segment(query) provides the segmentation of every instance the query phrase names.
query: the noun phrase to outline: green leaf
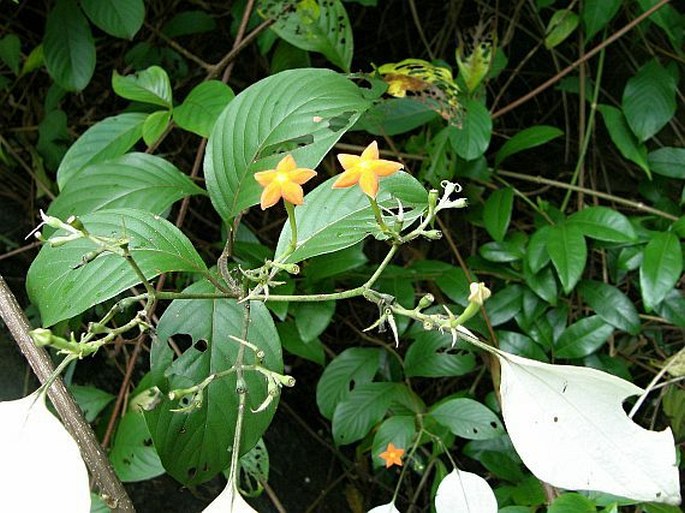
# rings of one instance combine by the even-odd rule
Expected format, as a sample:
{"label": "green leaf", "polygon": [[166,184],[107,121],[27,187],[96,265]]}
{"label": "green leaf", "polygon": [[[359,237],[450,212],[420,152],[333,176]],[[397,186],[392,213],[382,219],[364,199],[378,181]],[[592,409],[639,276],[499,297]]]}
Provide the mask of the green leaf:
{"label": "green leaf", "polygon": [[69,392],[73,395],[87,422],[91,423],[96,419],[98,415],[109,403],[115,399],[114,395],[93,386],[72,385],[69,386]]}
{"label": "green leaf", "polygon": [[407,351],[404,360],[404,369],[406,377],[444,377],[461,376],[471,372],[477,367],[473,353],[457,349],[452,347],[452,340],[450,335],[432,331],[424,331],[422,326],[411,330],[409,335],[414,339]]}
{"label": "green leaf", "polygon": [[0,60],[6,64],[12,71],[15,75],[19,75],[21,55],[21,43],[19,37],[14,34],[8,34],[0,40]]}
{"label": "green leaf", "polygon": [[479,255],[490,262],[505,263],[520,261],[525,255],[521,242],[523,241],[510,241],[506,240],[501,242],[490,242],[482,244],[478,250]]}
{"label": "green leaf", "polygon": [[182,36],[198,34],[215,31],[217,26],[215,19],[211,15],[204,11],[186,11],[180,12],[172,17],[162,28],[162,32],[170,38],[174,38]]}
{"label": "green leaf", "polygon": [[[92,241],[80,239],[58,247],[43,246],[30,268],[27,277],[27,289],[30,299],[39,309],[44,326],[50,326],[62,320],[71,318],[92,306],[106,301],[141,281],[123,257],[109,253],[100,255],[94,260],[77,268],[83,261],[83,256],[97,248]],[[130,241],[129,246],[132,256],[148,280],[162,273],[176,271],[201,272],[206,270],[205,265],[188,239],[172,224],[156,215],[143,211],[131,209],[108,209],[85,215],[80,220],[91,234],[108,237],[124,236]]]}
{"label": "green leaf", "polygon": [[349,396],[352,383],[356,386],[371,382],[379,368],[381,351],[374,348],[349,348],[338,355],[325,369],[317,385],[317,404],[322,415],[331,420],[338,404]]}
{"label": "green leaf", "polygon": [[668,177],[685,180],[685,148],[664,147],[648,153],[648,161],[650,169],[655,173]]}
{"label": "green leaf", "polygon": [[165,70],[158,66],[152,66],[146,69],[136,72],[130,75],[121,75],[115,70],[112,76],[112,87],[115,93],[123,98],[133,101],[155,105],[170,109],[173,107],[173,102],[171,86],[168,75]]}
{"label": "green leaf", "polygon": [[582,13],[581,11],[582,20],[585,30],[586,40],[589,41],[612,20],[618,11],[622,4],[622,0],[585,0],[582,5]]}
{"label": "green leaf", "polygon": [[126,113],[107,118],[90,127],[69,149],[65,155],[57,171],[57,183],[62,190],[69,180],[82,169],[86,166],[118,157],[126,153],[142,136],[142,128],[147,115],[142,113]]}
{"label": "green leaf", "polygon": [[639,333],[641,325],[638,313],[632,301],[622,292],[617,288],[613,286],[602,282],[594,281],[583,281],[579,283],[578,289],[586,303],[606,322],[622,330],[634,335]]}
{"label": "green leaf", "polygon": [[520,152],[546,143],[563,135],[563,131],[555,127],[544,125],[539,125],[530,127],[520,131],[510,139],[497,151],[495,160],[496,168],[500,165],[503,160],[512,155]]}
{"label": "green leaf", "polygon": [[279,322],[277,327],[283,348],[290,353],[314,362],[322,366],[325,366],[325,354],[323,345],[318,338],[313,339],[308,342],[304,342],[297,329],[294,322]]}
{"label": "green leaf", "polygon": [[379,467],[384,466],[385,461],[380,458],[380,454],[386,451],[389,443],[399,448],[409,448],[416,434],[415,418],[411,416],[401,415],[397,415],[389,418],[382,422],[375,434],[373,439],[372,448],[373,463],[374,467]]}
{"label": "green leaf", "polygon": [[548,49],[552,49],[558,45],[571,35],[578,25],[580,20],[578,15],[568,9],[563,9],[555,12],[552,16],[547,26],[545,40],[545,47]]}
{"label": "green leaf", "polygon": [[[165,392],[198,384],[210,374],[225,371],[235,365],[241,344],[228,337],[244,338],[264,352],[265,356],[260,365],[279,373],[283,371],[283,362],[278,334],[268,311],[262,302],[251,301],[247,337],[244,333],[245,306],[232,299],[189,300],[175,300],[160,319],[157,331],[158,338],[153,345],[151,356],[152,373],[158,378],[157,386]],[[238,412],[239,397],[236,391],[236,374],[232,373],[210,383],[204,392],[202,407],[189,413],[169,411],[180,406],[178,402],[169,400],[165,394],[154,410],[145,413],[145,417],[156,447],[165,468],[176,479],[186,484],[197,484],[207,481],[228,466]],[[272,402],[265,410],[252,414],[268,396],[266,380],[262,374],[254,370],[245,369],[244,376],[247,391],[240,453],[244,454],[255,446],[271,422],[276,409],[277,401]],[[193,344],[176,359],[167,340],[182,335],[189,335]],[[188,293],[213,293],[217,290],[206,281],[200,281],[184,290]],[[245,348],[242,365],[250,366],[258,363],[254,351]]]}
{"label": "green leaf", "polygon": [[285,152],[290,152],[301,167],[315,168],[331,148],[371,104],[363,95],[363,91],[348,79],[329,70],[321,69],[296,69],[282,72],[262,80],[242,92],[231,102],[218,119],[209,139],[204,165],[207,187],[214,206],[224,220],[230,219],[245,209],[260,202],[261,188],[253,177],[255,172],[274,168]]}
{"label": "green leaf", "polygon": [[290,313],[294,317],[298,332],[305,343],[312,341],[320,335],[328,326],[334,314],[336,303],[335,301],[324,301],[321,302],[292,303],[289,308]]}
{"label": "green leaf", "polygon": [[[463,269],[456,267],[444,262],[435,260],[418,260],[410,267],[417,275],[416,279],[433,280],[438,287],[451,301],[464,307],[468,305],[468,297],[470,293],[469,282]],[[477,277],[472,275],[473,280],[477,282]]]}
{"label": "green leaf", "polygon": [[235,96],[230,87],[217,79],[201,83],[192,89],[181,105],[174,108],[173,113],[173,119],[178,126],[203,137],[208,138],[217,119],[223,110]]}
{"label": "green leaf", "polygon": [[548,513],[592,513],[596,512],[596,508],[593,502],[585,496],[575,493],[565,493],[555,499],[548,509]]}
{"label": "green leaf", "polygon": [[130,411],[123,416],[119,422],[109,455],[113,467],[117,475],[122,482],[132,482],[143,481],[164,474],[165,470],[161,462],[154,445],[148,428],[141,412]]}
{"label": "green leaf", "polygon": [[[680,51],[683,45],[682,14],[676,8],[671,5],[666,4],[661,6],[647,18],[647,19],[661,28],[667,35],[676,51]],[[659,0],[638,0],[641,10],[645,12],[656,5]]]}
{"label": "green leaf", "polygon": [[500,349],[509,353],[541,361],[548,361],[548,358],[543,349],[531,338],[521,333],[503,330],[497,330],[496,334]]}
{"label": "green leaf", "polygon": [[359,243],[346,249],[312,258],[307,263],[304,269],[304,274],[309,283],[313,283],[342,274],[357,268],[369,262],[363,251],[363,244]]}
{"label": "green leaf", "polygon": [[492,297],[485,302],[485,308],[489,321],[492,326],[497,326],[506,322],[512,319],[521,311],[522,307],[523,288],[517,284],[513,284],[499,290],[492,295]]}
{"label": "green leaf", "polygon": [[294,4],[294,9],[283,9],[283,3],[275,2],[271,5],[265,1],[264,15],[270,18],[274,18],[275,22],[270,28],[290,44],[304,50],[322,53],[328,60],[346,72],[349,72],[353,53],[353,35],[347,13],[341,1],[337,0],[320,1],[316,0],[303,0]]}
{"label": "green leaf", "polygon": [[51,203],[48,213],[63,220],[72,215],[82,215],[104,209],[126,207],[149,211],[154,214],[162,214],[176,201],[190,195],[206,193],[173,165],[160,157],[142,153],[129,153],[111,160],[90,165],[82,169],[66,184],[57,198]]}
{"label": "green leaf", "polygon": [[604,241],[621,243],[630,242],[636,242],[637,236],[630,222],[624,215],[613,209],[599,206],[585,208],[575,213],[568,218],[568,224],[578,227],[585,236]]}
{"label": "green leaf", "polygon": [[558,297],[557,284],[553,271],[550,267],[546,267],[537,273],[533,273],[527,263],[524,263],[524,276],[526,284],[541,298],[552,305],[556,305]]}
{"label": "green leaf", "polygon": [[608,324],[598,315],[593,315],[582,319],[569,326],[561,335],[555,344],[554,355],[558,358],[582,358],[593,353],[603,345],[609,336],[613,333],[614,329],[612,325]]}
{"label": "green leaf", "polygon": [[89,83],[94,71],[96,62],[96,53],[95,44],[87,21],[78,6],[75,0],[59,0],[53,9],[48,13],[43,42],[43,49],[45,64],[51,77],[64,89],[71,91],[79,91],[85,88]]}
{"label": "green leaf", "polygon": [[639,69],[635,76],[628,80],[625,87],[622,100],[622,109],[628,124],[639,141],[643,142],[653,136],[663,128],[673,116],[676,110],[676,92],[677,84],[673,77],[657,60],[653,59]]}
{"label": "green leaf", "polygon": [[640,287],[645,309],[649,311],[656,307],[666,296],[668,292],[672,289],[680,278],[683,270],[683,260],[681,247],[677,236],[669,232],[660,232],[653,236],[644,249],[642,262],[640,266]]}
{"label": "green leaf", "polygon": [[[352,246],[372,234],[381,234],[367,197],[357,186],[346,189],[332,189],[332,184],[338,177],[333,177],[320,185],[305,197],[304,204],[295,208],[298,235],[297,248],[285,261],[290,262],[297,262],[311,257],[331,253]],[[422,212],[427,200],[427,192],[417,180],[406,172],[401,171],[382,179],[377,199],[378,203],[387,208],[396,208],[398,199],[402,202],[406,220],[413,220]],[[290,224],[286,223],[281,231],[275,255],[282,255],[291,239]]]}
{"label": "green leaf", "polygon": [[20,75],[22,76],[31,72],[43,66],[44,62],[44,49],[43,44],[39,44],[39,45],[33,48],[27,57],[22,67]]}
{"label": "green leaf", "polygon": [[511,216],[513,207],[513,198],[514,194],[512,188],[508,187],[502,189],[498,189],[489,196],[485,203],[483,211],[483,222],[488,233],[494,240],[499,241],[503,240],[511,220]]}
{"label": "green leaf", "polygon": [[656,307],[656,312],[670,323],[680,327],[685,327],[685,297],[682,292],[676,289],[672,289]]}
{"label": "green leaf", "polygon": [[427,105],[416,101],[410,98],[390,98],[382,100],[367,111],[360,119],[355,128],[364,130],[373,135],[384,135],[392,136],[408,132],[437,118],[438,114]]}
{"label": "green leaf", "polygon": [[172,112],[168,110],[161,110],[149,114],[143,124],[142,134],[145,144],[149,147],[154,145],[164,133],[170,123]]}
{"label": "green leaf", "polygon": [[556,270],[562,285],[565,294],[569,294],[573,289],[580,278],[585,267],[587,256],[587,249],[585,240],[582,231],[578,226],[568,223],[562,223],[550,228],[548,233],[547,248],[553,264]]}
{"label": "green leaf", "polygon": [[105,32],[115,37],[132,40],[143,24],[145,15],[145,8],[143,0],[81,0],[81,7],[92,23]]}
{"label": "green leaf", "polygon": [[472,399],[464,398],[454,398],[443,401],[429,411],[428,416],[448,428],[454,435],[468,439],[481,440],[499,437],[505,432],[501,421],[492,411],[482,404]]}
{"label": "green leaf", "polygon": [[549,226],[542,226],[532,234],[528,242],[526,257],[527,262],[532,272],[536,273],[546,266],[550,260],[549,252],[547,250],[547,241],[551,227]]}
{"label": "green leaf", "polygon": [[382,420],[391,404],[393,397],[405,386],[399,383],[383,382],[360,383],[336,406],[332,421],[332,434],[336,445],[349,444],[365,437],[375,425]]}
{"label": "green leaf", "polygon": [[651,174],[647,159],[647,151],[644,145],[639,143],[628,124],[621,110],[608,105],[599,105],[598,109],[602,115],[611,139],[616,146],[623,157],[631,161],[644,170],[647,176],[651,178]]}
{"label": "green leaf", "polygon": [[462,127],[451,127],[450,134],[450,140],[452,147],[457,154],[465,160],[473,160],[483,155],[489,145],[492,133],[492,120],[489,112],[485,106],[479,101],[467,98],[461,101],[465,111]]}

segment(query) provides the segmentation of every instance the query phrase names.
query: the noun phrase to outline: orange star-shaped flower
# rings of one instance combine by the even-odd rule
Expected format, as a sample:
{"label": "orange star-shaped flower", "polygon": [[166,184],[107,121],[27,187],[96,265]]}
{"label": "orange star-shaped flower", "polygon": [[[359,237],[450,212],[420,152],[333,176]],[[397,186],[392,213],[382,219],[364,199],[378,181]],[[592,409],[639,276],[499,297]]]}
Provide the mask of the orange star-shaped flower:
{"label": "orange star-shaped flower", "polygon": [[378,456],[385,461],[386,468],[388,468],[395,464],[399,466],[403,465],[401,458],[405,451],[404,449],[395,447],[393,443],[388,443],[387,450]]}
{"label": "orange star-shaped flower", "polygon": [[403,166],[401,163],[380,159],[379,158],[378,144],[374,141],[362,152],[361,156],[346,154],[338,154],[337,157],[340,163],[345,170],[339,177],[333,185],[333,188],[345,188],[350,187],[358,183],[363,192],[373,199],[376,197],[379,185],[379,177],[383,177],[391,175],[400,170]]}
{"label": "orange star-shaped flower", "polygon": [[260,205],[263,210],[276,204],[281,198],[295,205],[299,205],[303,204],[303,190],[301,186],[317,174],[314,170],[306,168],[298,168],[296,163],[292,155],[288,154],[277,164],[276,169],[267,170],[255,173],[254,177],[264,189],[261,196]]}

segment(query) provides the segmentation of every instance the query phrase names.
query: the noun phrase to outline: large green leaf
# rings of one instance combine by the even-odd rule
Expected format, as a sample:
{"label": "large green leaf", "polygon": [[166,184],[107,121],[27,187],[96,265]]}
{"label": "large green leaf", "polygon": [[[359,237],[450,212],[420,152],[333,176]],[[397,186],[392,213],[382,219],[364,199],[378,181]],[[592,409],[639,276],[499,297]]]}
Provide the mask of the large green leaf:
{"label": "large green leaf", "polygon": [[422,326],[417,326],[408,335],[414,339],[409,347],[404,359],[404,369],[407,377],[442,377],[461,376],[467,374],[475,369],[476,363],[473,353],[460,350],[452,349],[452,339],[450,335],[433,331],[425,331]]}
{"label": "large green leaf", "polygon": [[571,325],[561,334],[555,345],[554,353],[557,358],[581,358],[591,354],[601,347],[614,330],[613,326],[607,323],[598,315],[594,315],[582,319]]}
{"label": "large green leaf", "polygon": [[640,332],[640,321],[638,313],[632,301],[622,292],[617,288],[613,286],[602,282],[594,281],[584,281],[579,284],[578,289],[586,302],[603,320],[618,328],[634,335]]}
{"label": "large green leaf", "polygon": [[492,120],[489,112],[485,106],[479,101],[471,99],[463,99],[463,105],[466,111],[461,128],[452,127],[450,131],[450,141],[453,148],[456,153],[465,160],[472,160],[477,158],[484,154],[489,145],[492,133]]}
{"label": "large green leaf", "polygon": [[[109,253],[100,255],[95,260],[76,268],[82,262],[83,256],[97,248],[92,241],[80,239],[58,247],[44,246],[30,267],[27,277],[27,289],[30,299],[39,309],[44,326],[50,326],[62,320],[70,318],[93,306],[109,299],[139,282],[139,278],[123,257]],[[85,215],[80,220],[91,234],[109,237],[120,236],[128,238],[132,256],[148,280],[162,273],[175,271],[200,272],[207,270],[205,265],[188,239],[171,223],[151,213],[132,209],[111,209]]]}
{"label": "large green leaf", "polygon": [[635,76],[628,80],[625,87],[622,100],[622,108],[628,124],[641,143],[653,136],[663,128],[673,116],[676,110],[676,91],[677,85],[672,75],[655,59],[650,61],[639,69]]}
{"label": "large green leaf", "polygon": [[547,248],[552,261],[562,284],[563,289],[566,294],[570,293],[580,278],[585,267],[587,255],[587,249],[585,240],[581,229],[573,224],[562,223],[551,228],[548,233],[547,244]]}
{"label": "large green leaf", "polygon": [[129,75],[121,75],[115,70],[112,75],[112,87],[115,93],[123,98],[133,101],[155,105],[167,108],[173,107],[173,102],[171,86],[168,75],[164,69],[158,66],[151,66],[148,68]]}
{"label": "large green leaf", "polygon": [[57,184],[62,189],[71,178],[79,171],[88,165],[118,157],[126,153],[142,136],[142,128],[147,116],[143,113],[126,113],[107,118],[90,127],[69,149],[65,155],[57,171]]}
{"label": "large green leaf", "polygon": [[301,167],[315,168],[330,149],[372,103],[363,96],[363,91],[348,79],[329,70],[321,69],[297,69],[282,72],[262,80],[239,94],[228,106],[216,122],[208,143],[204,166],[207,187],[214,206],[224,220],[230,219],[243,210],[259,202],[261,188],[253,177],[255,172],[275,167],[288,150]]}
{"label": "large green leaf", "polygon": [[[340,250],[354,245],[369,235],[380,233],[367,197],[357,186],[347,189],[332,189],[332,184],[337,178],[333,177],[319,186],[305,197],[304,205],[295,208],[298,238],[296,251],[288,257],[287,261],[296,262],[312,257]],[[407,173],[399,172],[382,180],[377,200],[381,205],[389,208],[397,206],[397,200],[401,200],[407,219],[415,218],[421,212],[427,201],[427,192],[417,180]],[[286,223],[281,231],[275,255],[282,255],[290,241],[291,233],[290,224]]]}
{"label": "large green leaf", "polygon": [[95,44],[87,21],[78,6],[75,0],[59,0],[48,15],[45,30],[43,45],[44,61],[50,75],[61,87],[69,91],[80,91],[88,85],[95,69],[96,57]]}
{"label": "large green leaf", "polygon": [[521,151],[541,145],[563,135],[563,131],[555,127],[544,125],[540,125],[527,128],[517,133],[510,139],[497,151],[495,160],[496,166],[499,166],[504,159]]}
{"label": "large green leaf", "polygon": [[667,294],[675,285],[680,278],[683,270],[683,260],[681,247],[677,236],[669,232],[661,232],[654,235],[644,249],[642,262],[640,266],[640,286],[645,309],[649,311],[661,302]]}
{"label": "large green leaf", "polygon": [[262,12],[276,21],[270,28],[283,39],[294,46],[304,50],[322,53],[331,62],[344,71],[349,72],[353,53],[353,35],[347,13],[343,4],[340,0],[307,0],[296,2],[290,2],[293,7],[284,9],[284,3],[271,0],[262,0]]}
{"label": "large green leaf", "polygon": [[176,124],[180,127],[204,137],[208,137],[219,115],[227,105],[235,96],[230,87],[217,79],[201,83],[192,89],[181,105],[174,108],[173,117]]}
{"label": "large green leaf", "polygon": [[166,473],[150,437],[150,433],[142,413],[138,411],[129,411],[120,419],[109,456],[115,471],[121,482],[133,482],[146,480]]}
{"label": "large green leaf", "polygon": [[611,19],[615,16],[622,4],[622,0],[585,0],[582,5],[582,9],[581,16],[583,24],[585,28],[586,38],[589,41],[594,35],[605,27]]}
{"label": "large green leaf", "polygon": [[317,404],[322,415],[331,420],[338,404],[349,395],[352,383],[356,386],[371,382],[379,368],[381,351],[374,348],[349,348],[336,357],[325,369],[317,385]]}
{"label": "large green leaf", "polygon": [[[159,320],[158,337],[153,346],[151,358],[152,371],[158,381],[157,385],[165,392],[198,384],[210,374],[228,370],[236,361],[240,345],[228,336],[243,337],[245,307],[232,299],[209,299],[205,300],[175,300]],[[178,480],[187,484],[195,484],[207,481],[228,465],[238,411],[239,398],[236,392],[236,374],[232,373],[211,383],[205,391],[201,408],[190,413],[173,412],[169,410],[180,407],[177,401],[171,401],[166,397],[151,411],[146,413],[146,420],[158,452],[167,471]],[[267,386],[264,376],[255,370],[244,370],[244,376],[247,392],[240,451],[244,454],[256,444],[270,423],[276,408],[276,400],[261,412],[253,413],[267,397]],[[252,301],[250,305],[250,321],[246,339],[265,353],[261,365],[273,371],[282,372],[283,366],[279,337],[269,313],[263,303]],[[176,359],[167,342],[169,337],[189,335],[193,344]],[[186,288],[187,293],[202,293],[215,292],[214,287],[204,280]],[[244,348],[243,365],[253,365],[257,363],[254,351]]]}
{"label": "large green leaf", "polygon": [[88,17],[97,27],[111,35],[117,37],[131,40],[142,26],[145,15],[145,8],[143,0],[81,0],[81,6]]}
{"label": "large green leaf", "polygon": [[585,236],[600,240],[611,242],[632,242],[636,241],[637,237],[633,228],[628,219],[622,214],[617,211],[610,208],[598,206],[584,208],[569,217],[568,222],[571,225],[577,226]]}
{"label": "large green leaf", "polygon": [[51,204],[47,213],[65,220],[69,215],[81,215],[103,209],[128,207],[147,211],[157,214],[162,214],[176,201],[184,197],[195,194],[204,194],[203,190],[196,185],[173,165],[160,157],[142,153],[130,153],[120,157],[88,166],[79,171],[64,187],[59,195]]}
{"label": "large green leaf", "polygon": [[602,115],[611,139],[616,146],[623,157],[631,161],[644,170],[647,176],[651,176],[649,165],[647,161],[647,151],[645,146],[639,143],[628,124],[621,110],[609,105],[599,105],[598,109]]}
{"label": "large green leaf", "polygon": [[505,433],[502,423],[492,411],[482,404],[472,399],[466,398],[453,398],[442,402],[437,406],[431,409],[428,415],[434,420],[450,429],[453,434],[462,438],[478,440],[496,438]]}
{"label": "large green leaf", "polygon": [[499,241],[503,240],[510,222],[513,208],[513,188],[507,187],[502,189],[498,189],[489,196],[485,203],[483,211],[483,222],[488,233],[494,240]]}

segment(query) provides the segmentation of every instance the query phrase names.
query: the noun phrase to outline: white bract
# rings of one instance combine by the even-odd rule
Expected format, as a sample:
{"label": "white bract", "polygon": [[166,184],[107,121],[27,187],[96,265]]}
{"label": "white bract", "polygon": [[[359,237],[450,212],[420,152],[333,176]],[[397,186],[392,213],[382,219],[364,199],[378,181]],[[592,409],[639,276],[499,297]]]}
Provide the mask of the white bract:
{"label": "white bract", "polygon": [[400,513],[398,509],[395,506],[392,502],[390,503],[375,507],[372,509],[367,512],[369,513]]}
{"label": "white bract", "polygon": [[88,474],[76,443],[57,418],[47,410],[45,395],[37,392],[18,400],[0,402],[0,511],[23,511],[32,512],[49,511],[53,513],[89,513],[91,502]]}
{"label": "white bract", "polygon": [[496,351],[502,368],[500,389],[503,415],[507,429],[516,450],[525,464],[539,479],[559,488],[575,490],[593,490],[629,498],[633,500],[679,504],[681,500],[674,439],[670,429],[659,432],[644,429],[630,420],[622,408],[623,401],[628,397],[644,393],[643,389],[618,377],[590,368],[548,364]]}
{"label": "white bract", "polygon": [[223,491],[204,509],[202,513],[257,513],[257,511],[250,507],[237,490],[233,479],[230,479]]}
{"label": "white bract", "polygon": [[485,480],[476,474],[455,469],[440,482],[435,497],[436,513],[497,513],[498,507],[495,496],[491,488]]}

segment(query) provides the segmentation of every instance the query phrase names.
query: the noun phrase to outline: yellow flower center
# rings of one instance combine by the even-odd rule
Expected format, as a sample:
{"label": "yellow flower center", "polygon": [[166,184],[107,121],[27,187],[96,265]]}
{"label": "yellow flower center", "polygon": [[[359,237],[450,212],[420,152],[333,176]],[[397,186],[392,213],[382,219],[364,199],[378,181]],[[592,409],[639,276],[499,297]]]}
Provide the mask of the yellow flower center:
{"label": "yellow flower center", "polygon": [[278,171],[275,177],[275,181],[280,184],[284,184],[290,181],[290,178],[287,172],[280,171]]}

